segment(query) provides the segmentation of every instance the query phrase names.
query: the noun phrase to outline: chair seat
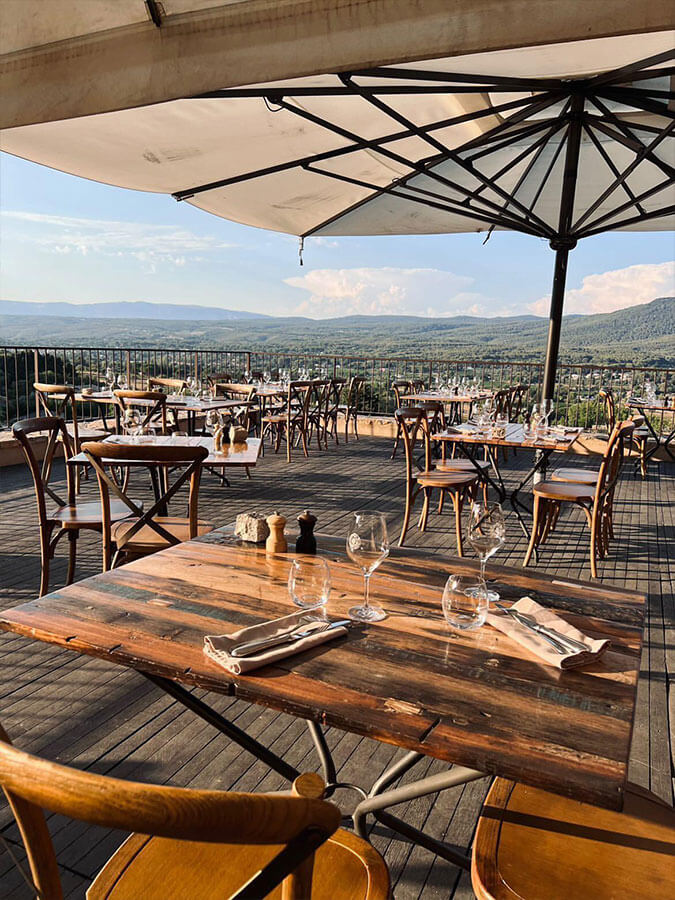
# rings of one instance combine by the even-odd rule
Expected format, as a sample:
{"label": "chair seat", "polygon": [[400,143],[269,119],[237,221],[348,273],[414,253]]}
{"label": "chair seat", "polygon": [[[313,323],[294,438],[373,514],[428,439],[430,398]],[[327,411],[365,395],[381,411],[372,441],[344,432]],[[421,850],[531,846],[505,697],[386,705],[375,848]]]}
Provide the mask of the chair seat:
{"label": "chair seat", "polygon": [[471,485],[478,479],[476,474],[460,472],[439,472],[435,471],[429,471],[416,473],[415,477],[419,485],[423,487],[432,487],[452,489],[457,489]]}
{"label": "chair seat", "polygon": [[[223,845],[146,836],[133,834],[118,850],[103,868],[87,892],[87,900],[187,900],[222,900],[237,890],[280,851],[281,846]],[[312,883],[312,900],[385,900],[389,895],[389,877],[383,860],[369,843],[340,828],[316,851]],[[282,889],[280,885],[268,895],[269,900],[281,900]]]}
{"label": "chair seat", "polygon": [[573,482],[591,485],[596,485],[600,472],[589,469],[568,467],[562,467],[551,473],[550,477],[552,481],[569,482]]}
{"label": "chair seat", "polygon": [[499,778],[492,785],[479,820],[474,846],[472,869],[473,888],[479,900],[571,900],[655,900],[675,896],[675,812],[650,793],[627,785],[623,812],[610,811]]}
{"label": "chair seat", "polygon": [[[152,553],[169,545],[167,540],[148,525],[144,525],[124,546],[124,552],[143,553]],[[190,540],[189,519],[181,517],[155,517],[154,521],[161,525],[181,542]],[[134,517],[123,522],[119,522],[111,527],[111,539],[117,543],[121,541],[138,519]],[[215,526],[212,523],[200,520],[198,524],[198,537],[206,534],[213,530]]]}
{"label": "chair seat", "polygon": [[[93,501],[70,506],[63,506],[58,508],[51,513],[50,518],[60,521],[61,527],[67,528],[90,527],[101,527],[102,517],[101,502]],[[110,504],[112,521],[118,521],[127,518],[131,513],[128,507],[121,500],[113,500]]]}
{"label": "chair seat", "polygon": [[485,471],[490,465],[489,461],[476,460],[476,466],[470,460],[462,458],[458,459],[450,459],[436,464],[435,470],[439,472],[464,472],[477,473],[477,467]]}
{"label": "chair seat", "polygon": [[565,501],[592,500],[594,495],[594,485],[576,483],[570,482],[543,481],[533,486],[533,493],[545,499]]}

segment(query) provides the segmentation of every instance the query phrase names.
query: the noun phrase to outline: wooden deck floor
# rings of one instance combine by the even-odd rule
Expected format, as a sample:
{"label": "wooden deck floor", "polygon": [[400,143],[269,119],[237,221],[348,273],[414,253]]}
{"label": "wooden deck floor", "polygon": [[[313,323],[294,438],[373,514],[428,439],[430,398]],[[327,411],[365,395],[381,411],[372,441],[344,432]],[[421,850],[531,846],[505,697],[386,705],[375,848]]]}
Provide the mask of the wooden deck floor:
{"label": "wooden deck floor", "polygon": [[[52,759],[101,773],[161,783],[247,790],[276,789],[282,780],[134,673],[100,661],[7,634],[0,634],[2,724],[19,746]],[[670,682],[675,668],[673,617],[675,465],[652,466],[648,480],[634,478],[630,465],[625,468],[617,508],[619,538],[601,569],[602,579],[648,592],[650,598],[630,774],[632,779],[673,804],[673,775],[669,725],[675,718]],[[318,517],[321,530],[342,536],[349,511],[367,506],[385,512],[396,536],[402,515],[402,460],[389,461],[389,442],[364,439],[288,464],[268,452],[248,481],[243,472],[231,472],[229,489],[207,474],[203,480],[200,513],[219,524],[231,522],[239,511],[278,509],[291,519],[308,506]],[[33,491],[24,468],[0,469],[0,602],[3,608],[29,600],[37,594],[39,570]],[[397,900],[473,897],[469,879],[457,869],[377,825],[371,838],[389,863]],[[460,847],[470,846],[478,810],[488,786],[487,779],[408,804],[400,813],[411,822]],[[120,835],[54,817],[50,820],[68,897],[82,897],[92,876],[120,842]],[[220,696],[208,700],[300,769],[316,769],[317,763],[302,721]],[[373,782],[398,753],[393,748],[332,729],[327,734],[343,781]],[[579,512],[568,513],[540,555],[539,568],[568,577],[590,578],[587,556],[587,533]],[[449,566],[455,543],[448,513],[431,517],[427,534],[410,531],[409,546],[424,546],[439,555],[439,565]],[[14,900],[32,896],[0,841],[0,896]],[[507,544],[497,560],[520,566],[524,551],[524,538],[512,516],[508,519]],[[80,539],[79,579],[98,572],[100,545],[94,535]],[[17,857],[23,858],[19,836],[6,806],[0,809],[0,833]],[[530,454],[522,453],[507,462],[504,472],[512,482],[530,462]],[[52,585],[63,584],[65,566],[62,552],[53,569]],[[429,760],[407,777],[411,779],[440,769],[441,764]],[[138,475],[138,495],[149,495],[149,485]],[[96,496],[91,481],[82,492]]]}

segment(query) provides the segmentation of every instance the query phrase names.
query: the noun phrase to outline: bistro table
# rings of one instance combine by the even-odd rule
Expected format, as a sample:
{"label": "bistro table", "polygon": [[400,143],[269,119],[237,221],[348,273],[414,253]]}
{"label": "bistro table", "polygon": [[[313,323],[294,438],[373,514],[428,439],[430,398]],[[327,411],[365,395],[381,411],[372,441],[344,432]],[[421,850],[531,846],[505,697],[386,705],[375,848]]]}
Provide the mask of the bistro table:
{"label": "bistro table", "polygon": [[[582,428],[565,428],[558,431],[551,429],[546,437],[534,435],[526,435],[522,424],[510,423],[505,426],[505,437],[494,437],[494,428],[484,429],[467,423],[430,435],[432,440],[457,447],[463,455],[473,463],[480,478],[488,482],[497,492],[501,504],[506,499],[507,491],[498,464],[498,448],[531,449],[537,452],[532,466],[509,496],[510,503],[526,536],[529,537],[529,531],[521,513],[523,511],[531,515],[531,510],[520,498],[520,492],[534,478],[537,473],[545,471],[548,460],[553,453],[567,453],[582,433]],[[474,456],[476,446],[484,446],[497,480],[496,482]]]}
{"label": "bistro table", "polygon": [[[369,813],[442,857],[467,868],[469,861],[452,848],[384,811],[391,806],[488,775],[498,775],[608,808],[622,809],[636,697],[646,596],[618,587],[563,580],[496,565],[487,568],[507,603],[528,594],[592,637],[609,637],[612,646],[593,665],[562,671],[547,664],[487,624],[477,631],[449,631],[441,614],[441,592],[449,571],[477,575],[475,560],[441,558],[419,550],[393,549],[372,579],[371,594],[388,612],[383,622],[351,628],[346,635],[244,675],[231,675],[203,654],[204,636],[229,632],[293,612],[286,588],[292,553],[268,554],[263,547],[242,543],[227,527],[0,612],[0,628],[133,668],[290,781],[298,770],[186,689],[193,686],[231,696],[306,719],[331,793],[340,785],[322,726],[331,726],[401,747],[409,752],[392,765],[366,794],[353,815],[359,834]],[[342,619],[362,592],[362,572],[347,559],[343,540],[318,534],[319,552],[329,563],[332,585],[328,615]],[[392,784],[426,756],[454,764],[449,770],[390,790]]]}
{"label": "bistro table", "polygon": [[[646,425],[656,445],[650,451],[645,454],[644,460],[645,464],[660,448],[664,448],[672,460],[675,461],[675,456],[669,446],[675,437],[675,406],[649,402],[640,398],[630,398],[626,406],[630,409],[636,409],[643,416]],[[651,423],[648,412],[665,414],[670,413],[672,417],[671,423],[672,429],[665,437],[658,434]]]}
{"label": "bistro table", "polygon": [[474,404],[493,398],[494,393],[488,390],[481,390],[473,392],[456,393],[452,391],[440,391],[427,390],[405,394],[401,397],[402,401],[410,402],[431,401],[438,401],[450,407],[447,419],[452,425],[462,421],[461,409],[463,404],[468,404],[468,416],[470,417]]}

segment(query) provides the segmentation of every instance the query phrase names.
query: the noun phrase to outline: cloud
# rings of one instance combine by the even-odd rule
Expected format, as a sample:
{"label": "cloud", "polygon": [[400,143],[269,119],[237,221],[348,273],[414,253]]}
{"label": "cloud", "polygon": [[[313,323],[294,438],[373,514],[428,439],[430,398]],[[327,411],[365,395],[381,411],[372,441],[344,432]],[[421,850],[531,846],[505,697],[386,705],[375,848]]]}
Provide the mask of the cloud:
{"label": "cloud", "polygon": [[475,279],[439,269],[382,267],[381,268],[315,269],[303,275],[286,278],[284,283],[308,292],[310,296],[298,304],[293,313],[318,318],[350,315],[410,315],[438,317],[462,314],[479,315],[495,314],[495,301],[469,290]]}
{"label": "cloud", "polygon": [[72,217],[20,211],[2,211],[2,218],[24,224],[18,226],[15,236],[22,241],[33,243],[47,252],[58,254],[78,254],[84,256],[95,254],[136,259],[148,272],[155,272],[158,266],[168,264],[179,267],[185,266],[188,261],[198,261],[204,258],[200,254],[231,248],[235,246],[208,235],[199,235],[178,226]]}
{"label": "cloud", "polygon": [[[584,314],[605,313],[635,305],[644,304],[660,296],[675,296],[675,262],[665,262],[657,264],[640,264],[585,277],[580,288],[566,291],[564,309],[566,314],[575,313]],[[528,311],[536,315],[548,315],[550,304],[550,297],[546,295],[528,306]]]}

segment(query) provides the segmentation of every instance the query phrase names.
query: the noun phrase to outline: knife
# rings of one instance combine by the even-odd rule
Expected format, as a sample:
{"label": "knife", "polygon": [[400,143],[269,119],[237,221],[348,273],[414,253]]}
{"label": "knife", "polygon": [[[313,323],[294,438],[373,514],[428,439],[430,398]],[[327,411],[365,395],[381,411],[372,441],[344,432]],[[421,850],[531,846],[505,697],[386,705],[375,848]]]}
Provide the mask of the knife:
{"label": "knife", "polygon": [[262,650],[292,642],[310,636],[314,633],[324,633],[340,627],[345,627],[351,624],[351,620],[340,620],[330,623],[317,620],[306,623],[302,623],[289,630],[266,638],[262,638],[240,644],[230,651],[230,655],[236,658],[240,658],[252,655]]}

